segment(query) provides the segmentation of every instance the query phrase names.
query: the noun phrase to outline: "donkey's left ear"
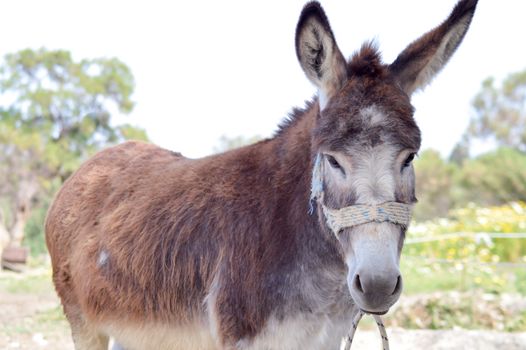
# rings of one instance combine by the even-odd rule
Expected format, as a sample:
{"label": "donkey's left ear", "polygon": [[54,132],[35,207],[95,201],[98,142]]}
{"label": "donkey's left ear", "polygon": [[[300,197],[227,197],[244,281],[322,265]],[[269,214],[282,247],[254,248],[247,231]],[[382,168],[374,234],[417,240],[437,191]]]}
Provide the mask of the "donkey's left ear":
{"label": "donkey's left ear", "polygon": [[455,7],[446,21],[411,44],[402,52],[390,66],[390,70],[404,91],[410,96],[415,90],[424,88],[445,65],[461,43],[469,27],[477,5],[477,0],[461,0]]}
{"label": "donkey's left ear", "polygon": [[301,66],[307,76],[312,83],[318,87],[320,95],[320,108],[323,109],[324,105],[343,85],[347,77],[346,61],[338,47],[326,15],[319,2],[309,2],[303,9],[297,25],[295,43],[297,56]]}

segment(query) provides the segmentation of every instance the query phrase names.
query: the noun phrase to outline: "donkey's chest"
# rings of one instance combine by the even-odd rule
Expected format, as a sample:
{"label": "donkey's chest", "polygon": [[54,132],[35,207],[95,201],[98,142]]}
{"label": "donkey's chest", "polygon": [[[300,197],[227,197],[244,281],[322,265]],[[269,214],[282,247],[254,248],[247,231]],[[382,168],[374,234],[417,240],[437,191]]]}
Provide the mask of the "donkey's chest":
{"label": "donkey's chest", "polygon": [[[329,317],[309,314],[302,314],[280,320],[273,318],[269,319],[264,328],[253,338],[240,340],[235,344],[231,344],[233,349],[246,350],[336,350],[349,325],[341,320],[336,320]],[[152,349],[161,350],[213,350],[222,348],[219,339],[215,339],[213,332],[203,323],[188,327],[166,326],[161,324],[141,325],[105,325],[101,327],[104,332],[115,338],[115,340],[122,348],[142,350]]]}
{"label": "donkey's chest", "polygon": [[326,315],[324,316],[308,314],[301,314],[294,317],[289,317],[282,320],[278,320],[273,318],[268,321],[264,329],[255,337],[249,340],[242,340],[238,342],[237,348],[241,350],[300,350],[334,350],[338,349],[341,339],[346,333],[348,325],[344,320],[332,318]]}
{"label": "donkey's chest", "polygon": [[209,329],[203,322],[195,322],[183,326],[179,325],[168,325],[160,323],[150,323],[136,324],[120,322],[102,324],[99,327],[100,331],[112,337],[118,346],[113,349],[139,350],[214,350],[219,348]]}
{"label": "donkey's chest", "polygon": [[296,292],[289,295],[286,303],[272,312],[255,335],[241,337],[222,345],[225,334],[221,334],[222,324],[213,310],[217,310],[216,299],[213,294],[207,299],[208,307],[204,313],[185,326],[176,325],[150,324],[135,325],[125,324],[106,324],[103,330],[106,334],[113,336],[124,349],[189,350],[233,349],[238,350],[325,350],[338,349],[342,337],[348,332],[353,314],[353,304],[345,288],[341,286],[340,279],[335,273],[326,273],[323,278],[313,278],[305,279],[297,287]]}
{"label": "donkey's chest", "polygon": [[237,345],[237,349],[250,350],[280,350],[289,349],[314,350],[321,349],[325,350],[338,349],[341,339],[348,331],[353,313],[353,304],[345,287],[341,287],[340,279],[337,274],[329,273],[330,278],[307,279],[302,283],[301,292],[297,297],[290,297],[289,301],[283,310],[289,310],[284,317],[278,318],[274,316],[269,317],[261,331],[253,338],[240,340]]}

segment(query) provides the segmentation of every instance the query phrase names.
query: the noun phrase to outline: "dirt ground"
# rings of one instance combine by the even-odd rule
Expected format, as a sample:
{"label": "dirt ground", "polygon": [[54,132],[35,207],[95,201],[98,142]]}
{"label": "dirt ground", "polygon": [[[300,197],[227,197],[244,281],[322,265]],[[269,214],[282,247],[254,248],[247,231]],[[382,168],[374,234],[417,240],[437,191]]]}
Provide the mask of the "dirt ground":
{"label": "dirt ground", "polygon": [[[22,349],[26,350],[45,349],[62,350],[73,349],[73,345],[70,337],[68,325],[62,314],[59,302],[45,275],[43,280],[34,282],[29,287],[19,283],[16,287],[0,288],[0,349]],[[526,333],[504,333],[488,331],[446,330],[439,331],[421,330],[388,329],[391,350],[442,350],[451,349],[460,350],[464,349],[489,350],[497,349],[502,350],[526,350]],[[352,349],[357,350],[381,349],[381,342],[376,330],[364,330],[359,328],[356,334]]]}
{"label": "dirt ground", "polygon": [[[460,350],[526,350],[526,333],[506,333],[487,331],[445,330],[417,330],[387,329],[388,336],[390,340],[390,350],[447,350],[451,349]],[[372,331],[361,332],[357,332],[352,350],[360,350],[381,349],[381,341],[377,333]]]}
{"label": "dirt ground", "polygon": [[69,328],[65,319],[63,318],[58,298],[54,294],[54,292],[40,294],[12,293],[4,291],[0,291],[0,349],[20,349],[29,350],[42,349],[65,350],[74,349],[69,332]]}

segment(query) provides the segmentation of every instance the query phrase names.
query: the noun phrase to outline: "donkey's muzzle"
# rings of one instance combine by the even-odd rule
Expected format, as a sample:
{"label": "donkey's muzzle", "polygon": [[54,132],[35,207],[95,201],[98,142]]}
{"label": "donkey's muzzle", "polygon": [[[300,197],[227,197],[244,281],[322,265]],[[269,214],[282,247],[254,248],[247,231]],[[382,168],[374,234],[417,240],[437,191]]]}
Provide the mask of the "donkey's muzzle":
{"label": "donkey's muzzle", "polygon": [[358,307],[368,313],[379,314],[387,312],[392,305],[398,300],[402,290],[402,278],[398,270],[376,274],[357,271],[353,277],[349,284],[350,292]]}

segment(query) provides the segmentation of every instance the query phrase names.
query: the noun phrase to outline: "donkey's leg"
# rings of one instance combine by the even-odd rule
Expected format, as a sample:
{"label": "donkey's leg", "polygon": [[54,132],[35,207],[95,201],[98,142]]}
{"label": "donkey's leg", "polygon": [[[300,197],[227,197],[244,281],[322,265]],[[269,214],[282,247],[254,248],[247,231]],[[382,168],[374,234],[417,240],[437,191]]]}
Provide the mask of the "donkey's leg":
{"label": "donkey's leg", "polygon": [[96,330],[92,328],[87,325],[75,325],[71,324],[73,341],[75,346],[75,350],[107,350],[108,346],[109,338],[105,335],[100,333]]}
{"label": "donkey's leg", "polygon": [[92,325],[87,322],[77,307],[64,307],[64,310],[70,324],[75,350],[108,350],[109,337],[99,331]]}

